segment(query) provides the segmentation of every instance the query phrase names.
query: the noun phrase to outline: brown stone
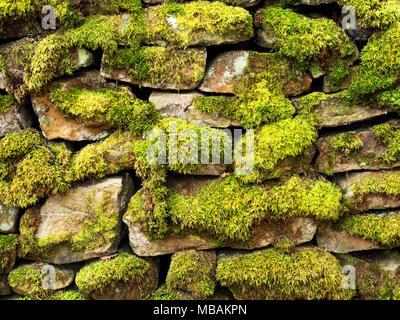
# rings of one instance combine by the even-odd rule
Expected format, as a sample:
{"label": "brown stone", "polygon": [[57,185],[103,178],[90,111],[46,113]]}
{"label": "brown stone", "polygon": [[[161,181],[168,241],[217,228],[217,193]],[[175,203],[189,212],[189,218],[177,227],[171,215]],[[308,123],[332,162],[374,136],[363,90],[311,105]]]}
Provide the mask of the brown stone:
{"label": "brown stone", "polygon": [[0,114],[0,138],[9,133],[14,133],[22,130],[26,128],[31,127],[32,123],[32,114],[28,110],[27,100],[23,100],[22,102],[16,102],[12,105],[10,107],[6,112]]}

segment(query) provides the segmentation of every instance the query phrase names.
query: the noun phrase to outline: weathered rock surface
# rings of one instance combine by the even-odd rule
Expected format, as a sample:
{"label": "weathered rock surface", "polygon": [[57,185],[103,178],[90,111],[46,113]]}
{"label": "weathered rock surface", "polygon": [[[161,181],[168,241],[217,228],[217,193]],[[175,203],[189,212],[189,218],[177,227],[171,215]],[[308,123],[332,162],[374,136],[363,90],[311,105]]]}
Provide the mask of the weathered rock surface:
{"label": "weathered rock surface", "polygon": [[27,20],[23,20],[9,24],[5,24],[1,26],[0,31],[0,39],[15,39],[24,37],[29,36],[34,36],[41,33],[43,30],[41,24],[35,20],[29,19]]}
{"label": "weathered rock surface", "polygon": [[34,262],[36,263],[22,265],[12,271],[8,277],[10,286],[15,293],[22,295],[36,294],[43,290],[56,290],[68,287],[74,281],[74,272],[71,270],[64,267],[63,268],[40,262]]}
{"label": "weathered rock surface", "polygon": [[11,289],[8,283],[7,275],[5,274],[0,274],[0,296],[6,296],[11,294]]}
{"label": "weathered rock surface", "polygon": [[[58,264],[70,263],[107,255],[116,252],[118,245],[123,234],[121,217],[133,191],[133,184],[129,175],[122,177],[118,176],[105,179],[99,182],[87,182],[78,184],[64,195],[52,195],[41,208],[35,208],[27,210],[22,219],[20,228],[27,228],[34,236],[33,242],[22,234],[21,239],[23,245],[20,254],[23,258],[38,260]],[[48,241],[48,247],[42,248],[39,241]],[[32,220],[37,222],[32,225]]]}
{"label": "weathered rock surface", "polygon": [[161,115],[163,117],[173,117],[185,120],[200,127],[205,127],[205,126],[217,128],[225,128],[233,126],[241,126],[240,122],[222,117],[216,114],[206,113],[202,112],[194,107],[193,103],[195,98],[203,95],[197,92],[181,93],[173,93],[158,91],[153,91],[148,100],[155,105],[157,110]]}
{"label": "weathered rock surface", "polygon": [[318,171],[323,173],[328,170],[333,173],[346,172],[356,170],[377,170],[394,168],[400,166],[400,161],[389,162],[384,159],[384,155],[386,154],[386,149],[384,143],[374,133],[372,129],[365,130],[350,132],[362,141],[363,145],[361,148],[348,154],[343,153],[332,148],[332,142],[340,135],[331,135],[320,139],[317,143],[317,148],[319,152],[319,156],[316,160],[315,166]]}
{"label": "weathered rock surface", "polygon": [[[228,51],[219,55],[208,65],[204,79],[199,88],[199,90],[206,92],[227,93],[234,93],[234,87],[243,75],[244,76],[248,71],[249,61],[253,60],[253,56],[261,56],[267,60],[260,59],[260,62],[254,68],[258,70],[250,70],[250,72],[265,71],[267,68],[266,62],[269,58],[268,54],[262,54],[250,51],[239,50],[237,51]],[[297,71],[292,70],[297,75],[289,81],[284,87],[283,91],[286,96],[293,96],[298,95],[308,90],[311,85],[312,79],[309,73]],[[289,72],[289,70],[282,70],[282,73]]]}
{"label": "weathered rock surface", "polygon": [[370,240],[366,240],[360,237],[352,236],[345,230],[341,231],[336,230],[330,227],[319,227],[317,231],[317,238],[316,236],[318,247],[319,247],[330,252],[339,253],[347,253],[355,251],[360,251],[367,250],[377,249],[381,248]]}
{"label": "weathered rock surface", "polygon": [[395,208],[400,207],[400,198],[397,196],[389,196],[384,193],[383,189],[381,193],[373,192],[362,195],[362,201],[359,201],[354,193],[354,188],[356,184],[361,182],[363,179],[372,178],[379,180],[381,180],[390,175],[394,173],[398,173],[398,171],[388,170],[386,171],[371,171],[350,173],[343,177],[337,178],[336,182],[343,192],[344,199],[349,201],[354,204],[355,209],[359,211],[364,211],[378,209],[384,209]]}
{"label": "weathered rock surface", "polygon": [[10,272],[15,264],[17,255],[17,236],[15,235],[0,235],[0,274],[6,274]]}
{"label": "weathered rock surface", "polygon": [[17,229],[17,224],[19,212],[20,211],[18,208],[12,207],[7,207],[5,206],[0,204],[0,233],[12,233],[16,231]]}
{"label": "weathered rock surface", "polygon": [[77,77],[69,78],[65,80],[58,80],[51,83],[39,94],[32,95],[32,100],[33,108],[38,118],[43,133],[48,140],[63,139],[73,141],[92,141],[101,139],[109,135],[114,129],[105,119],[101,121],[92,121],[90,125],[85,124],[76,119],[70,118],[64,115],[63,112],[55,108],[53,103],[50,98],[50,91],[56,88],[64,90],[69,90],[77,87],[91,90],[104,89],[108,89],[116,87],[108,82],[101,76],[99,72],[94,70],[85,72]]}
{"label": "weathered rock surface", "polygon": [[5,134],[17,132],[29,127],[32,125],[32,114],[28,110],[27,106],[27,102],[28,101],[24,100],[20,103],[15,101],[9,108],[6,112],[0,114],[0,137],[3,137]]}
{"label": "weathered rock surface", "polygon": [[400,252],[397,250],[373,250],[369,251],[356,252],[352,254],[352,255],[371,263],[378,265],[393,275],[399,275],[400,271]]}
{"label": "weathered rock surface", "polygon": [[[192,90],[198,87],[204,74],[207,54],[205,48],[189,48],[185,50],[176,50],[170,51],[163,47],[144,47],[143,50],[158,50],[158,58],[163,61],[152,61],[147,63],[151,64],[148,73],[148,77],[143,79],[134,78],[130,76],[130,70],[136,68],[135,64],[121,68],[117,68],[110,66],[112,61],[115,57],[104,55],[102,60],[101,75],[107,78],[118,80],[151,88],[167,90]],[[161,65],[165,66],[165,68],[157,69]]]}

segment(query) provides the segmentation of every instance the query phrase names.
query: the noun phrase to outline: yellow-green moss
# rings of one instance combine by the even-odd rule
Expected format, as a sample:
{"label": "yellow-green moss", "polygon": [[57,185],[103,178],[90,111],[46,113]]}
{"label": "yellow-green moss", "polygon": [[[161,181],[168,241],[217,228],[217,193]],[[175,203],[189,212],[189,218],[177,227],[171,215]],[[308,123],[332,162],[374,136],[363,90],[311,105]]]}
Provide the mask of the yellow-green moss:
{"label": "yellow-green moss", "polygon": [[362,148],[364,144],[363,143],[363,142],[356,134],[352,132],[347,132],[349,133],[343,133],[338,135],[333,138],[330,144],[330,145],[334,150],[344,154],[349,155],[354,152]]}
{"label": "yellow-green moss", "polygon": [[383,1],[377,0],[339,0],[338,3],[343,6],[352,6],[355,10],[355,12],[360,19],[360,23],[362,27],[367,28],[376,28],[383,29],[388,27],[400,19],[400,5],[398,0],[387,0]]}
{"label": "yellow-green moss", "polygon": [[196,298],[203,299],[209,296],[213,295],[216,284],[215,275],[215,268],[216,266],[215,255],[213,260],[212,255],[192,250],[190,251],[177,253],[173,256],[166,280],[167,288],[171,290],[182,290],[193,294]]}
{"label": "yellow-green moss", "polygon": [[379,103],[381,106],[390,108],[393,110],[399,110],[400,108],[400,86],[397,86],[395,89],[382,92],[379,98]]}
{"label": "yellow-green moss", "polygon": [[120,253],[117,257],[107,261],[96,262],[81,269],[76,276],[76,284],[80,292],[88,296],[96,292],[101,293],[106,288],[118,282],[135,283],[139,283],[147,280],[142,278],[148,273],[151,267],[149,263],[137,257],[137,256],[126,253]]}
{"label": "yellow-green moss", "polygon": [[0,113],[4,113],[8,111],[10,108],[15,102],[15,98],[11,95],[6,95],[0,94]]}
{"label": "yellow-green moss", "polygon": [[128,208],[126,215],[130,217],[132,221],[140,223],[148,233],[150,237],[161,237],[155,232],[157,224],[162,223],[167,230],[166,233],[178,234],[193,233],[205,234],[221,242],[237,241],[242,242],[248,241],[252,233],[252,228],[261,220],[277,221],[299,216],[306,216],[313,217],[319,220],[337,220],[342,214],[343,209],[342,202],[342,195],[339,189],[331,183],[318,180],[303,179],[295,176],[289,180],[268,189],[266,186],[248,185],[241,184],[235,176],[213,182],[206,187],[202,188],[196,196],[190,196],[186,197],[173,191],[168,191],[167,207],[163,215],[155,219],[146,213],[145,196],[144,192],[139,192],[133,196]]}
{"label": "yellow-green moss", "polygon": [[[313,117],[305,116],[298,116],[292,119],[285,119],[272,124],[263,126],[259,132],[255,136],[254,149],[254,153],[249,153],[245,155],[247,163],[251,163],[253,154],[254,156],[254,170],[250,174],[240,176],[241,181],[249,183],[254,182],[261,182],[267,179],[275,178],[276,172],[275,172],[281,161],[287,158],[300,156],[316,141],[318,134],[315,125],[315,121]],[[235,162],[235,169],[240,169],[245,165]],[[242,141],[243,146],[242,149],[246,150],[245,141],[245,136]]]}
{"label": "yellow-green moss", "polygon": [[305,61],[323,54],[330,51],[336,51],[339,56],[342,57],[353,55],[356,51],[355,46],[350,41],[343,30],[333,21],[325,18],[313,19],[307,17],[296,13],[289,9],[284,9],[277,6],[268,6],[263,11],[263,18],[262,27],[273,34],[276,40],[276,45],[282,54],[300,61]]}
{"label": "yellow-green moss", "polygon": [[[253,36],[252,19],[251,15],[244,8],[232,7],[218,1],[213,2],[205,1],[196,1],[188,3],[180,4],[173,2],[168,2],[162,5],[151,8],[151,15],[149,25],[148,40],[155,42],[160,41],[164,41],[173,45],[185,47],[193,42],[197,41],[206,34],[216,35],[222,37],[234,34],[235,37],[249,39]],[[172,17],[176,19],[178,27],[176,28],[170,26],[166,19]]]}
{"label": "yellow-green moss", "polygon": [[373,131],[375,135],[383,141],[385,145],[385,153],[383,157],[387,162],[392,162],[400,160],[400,131],[392,128],[389,123],[378,125],[373,127]]}
{"label": "yellow-green moss", "polygon": [[17,299],[20,300],[66,300],[64,301],[71,300],[87,300],[87,298],[79,292],[71,290],[66,290],[68,291],[57,291],[54,293],[50,295],[40,295],[39,297],[34,295],[32,296],[25,296],[21,298]]}
{"label": "yellow-green moss", "polygon": [[218,263],[216,276],[221,285],[226,286],[238,297],[244,297],[248,299],[303,299],[307,300],[314,299],[349,299],[354,295],[353,291],[343,289],[341,284],[343,277],[341,272],[342,268],[338,260],[330,254],[317,248],[303,248],[287,254],[275,249],[270,249],[233,257],[223,257]]}
{"label": "yellow-green moss", "polygon": [[386,247],[396,247],[400,245],[400,215],[396,213],[391,213],[382,215],[378,214],[356,215],[344,217],[338,224],[338,228],[341,230],[346,230],[350,235],[359,236],[372,241],[379,245]]}
{"label": "yellow-green moss", "polygon": [[46,290],[42,286],[42,281],[43,275],[40,270],[36,269],[30,265],[25,265],[12,270],[8,276],[8,280],[11,287],[15,287],[29,295],[36,295],[41,293]]}
{"label": "yellow-green moss", "polygon": [[176,292],[167,288],[168,287],[164,284],[163,284],[155,291],[153,293],[148,299],[149,300],[182,300]]}
{"label": "yellow-green moss", "polygon": [[18,235],[12,234],[8,235],[0,235],[0,274],[5,272],[6,270],[10,268],[12,262],[15,258],[16,254],[16,250],[19,242],[18,239]]}
{"label": "yellow-green moss", "polygon": [[342,60],[338,59],[329,64],[329,69],[328,74],[326,79],[329,86],[332,91],[336,91],[340,90],[340,86],[345,79],[349,76],[350,72],[349,65]]}

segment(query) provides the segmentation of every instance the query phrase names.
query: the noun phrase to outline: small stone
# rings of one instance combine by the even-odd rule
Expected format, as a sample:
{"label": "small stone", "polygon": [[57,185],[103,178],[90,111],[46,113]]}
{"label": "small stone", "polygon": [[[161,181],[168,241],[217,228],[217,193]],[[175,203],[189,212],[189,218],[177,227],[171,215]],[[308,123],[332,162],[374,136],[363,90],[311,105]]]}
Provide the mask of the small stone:
{"label": "small stone", "polygon": [[23,100],[21,103],[16,101],[9,107],[7,111],[0,113],[0,138],[9,133],[14,133],[25,129],[31,127],[32,123],[32,114],[28,110],[27,100]]}
{"label": "small stone", "polygon": [[4,233],[6,234],[15,232],[17,229],[17,225],[20,209],[18,208],[12,207],[8,207],[0,204],[0,233]]}
{"label": "small stone", "polygon": [[11,289],[8,283],[7,275],[5,274],[0,274],[0,296],[6,296],[11,294]]}

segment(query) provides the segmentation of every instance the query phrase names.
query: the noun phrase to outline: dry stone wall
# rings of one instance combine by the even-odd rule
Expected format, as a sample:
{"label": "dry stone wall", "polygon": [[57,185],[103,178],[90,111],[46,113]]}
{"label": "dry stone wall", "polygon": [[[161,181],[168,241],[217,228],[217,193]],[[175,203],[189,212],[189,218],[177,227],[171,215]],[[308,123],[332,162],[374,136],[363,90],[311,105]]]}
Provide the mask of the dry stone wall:
{"label": "dry stone wall", "polygon": [[[120,0],[0,0],[0,299],[80,300],[87,299],[157,299],[400,299],[400,122],[400,2],[396,0],[240,0],[202,1]],[[53,29],[39,22],[46,17],[54,22]],[[355,14],[341,13],[344,6],[352,6]],[[50,6],[49,17],[42,13],[43,6]]]}

